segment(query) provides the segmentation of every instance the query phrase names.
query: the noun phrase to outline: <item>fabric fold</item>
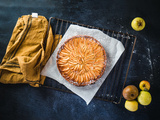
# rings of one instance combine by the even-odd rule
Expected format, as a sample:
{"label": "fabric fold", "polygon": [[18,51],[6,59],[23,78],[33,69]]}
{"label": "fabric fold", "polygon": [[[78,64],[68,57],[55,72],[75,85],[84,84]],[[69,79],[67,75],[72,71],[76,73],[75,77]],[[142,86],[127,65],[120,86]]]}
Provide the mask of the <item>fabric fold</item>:
{"label": "fabric fold", "polygon": [[8,84],[27,83],[31,85],[31,86],[38,87],[43,84],[45,80],[45,76],[40,75],[40,73],[42,69],[48,60],[50,56],[56,47],[58,43],[57,41],[58,41],[63,37],[60,35],[54,35],[53,37],[51,25],[48,30],[48,23],[47,19],[43,16],[38,16],[38,18],[34,18],[30,15],[24,15],[18,19],[7,47],[5,55],[1,63],[0,68],[0,82],[3,83]]}

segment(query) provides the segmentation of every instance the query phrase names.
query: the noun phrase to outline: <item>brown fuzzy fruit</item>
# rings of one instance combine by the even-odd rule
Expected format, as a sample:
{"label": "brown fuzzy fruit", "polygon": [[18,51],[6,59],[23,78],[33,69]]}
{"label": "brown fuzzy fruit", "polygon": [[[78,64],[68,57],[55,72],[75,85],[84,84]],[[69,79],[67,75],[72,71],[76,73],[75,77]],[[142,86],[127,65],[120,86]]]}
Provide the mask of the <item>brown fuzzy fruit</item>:
{"label": "brown fuzzy fruit", "polygon": [[137,98],[139,93],[137,87],[133,85],[129,85],[123,89],[123,97],[127,100],[133,100]]}

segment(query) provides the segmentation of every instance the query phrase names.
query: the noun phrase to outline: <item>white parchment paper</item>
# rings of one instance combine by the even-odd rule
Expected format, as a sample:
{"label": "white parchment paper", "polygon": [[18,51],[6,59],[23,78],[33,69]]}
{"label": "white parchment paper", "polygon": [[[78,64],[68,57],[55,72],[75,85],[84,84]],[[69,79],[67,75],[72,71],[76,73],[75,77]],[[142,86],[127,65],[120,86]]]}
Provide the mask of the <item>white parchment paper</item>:
{"label": "white parchment paper", "polygon": [[[52,78],[60,83],[64,85],[73,92],[78,95],[85,100],[87,105],[88,105],[100,87],[112,69],[118,60],[121,55],[124,51],[125,50],[123,44],[119,41],[114,38],[110,37],[102,32],[102,31],[95,29],[91,29],[83,27],[76,25],[70,25],[68,29],[62,39],[46,64],[44,68],[41,73],[43,75]],[[56,59],[57,53],[61,45],[68,39],[77,35],[86,35],[91,36],[98,40],[104,48],[106,52],[107,58],[107,63],[105,71],[101,78],[98,80],[97,80],[95,84],[87,85],[89,86],[78,87],[74,85],[71,84],[62,77],[58,70],[56,63]]]}

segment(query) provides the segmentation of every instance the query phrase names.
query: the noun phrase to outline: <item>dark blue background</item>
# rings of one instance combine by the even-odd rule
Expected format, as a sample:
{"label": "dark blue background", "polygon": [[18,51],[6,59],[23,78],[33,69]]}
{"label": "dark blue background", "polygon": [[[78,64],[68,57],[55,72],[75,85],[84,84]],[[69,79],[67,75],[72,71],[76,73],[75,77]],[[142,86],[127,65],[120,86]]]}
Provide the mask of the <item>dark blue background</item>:
{"label": "dark blue background", "polygon": [[[138,87],[139,82],[144,79],[148,80],[151,84],[151,88],[150,90],[153,99],[151,104],[146,107],[139,105],[139,110],[133,113],[128,111],[124,108],[124,104],[125,100],[123,98],[121,104],[117,105],[109,102],[98,100],[94,98],[88,106],[86,104],[81,98],[76,95],[57,91],[51,89],[43,88],[34,88],[27,85],[8,85],[0,84],[0,120],[70,120],[109,120],[107,119],[114,120],[141,120],[156,119],[160,110],[160,98],[159,94],[160,88],[160,81],[159,77],[160,73],[160,53],[159,49],[160,43],[159,32],[160,34],[159,23],[160,19],[159,12],[160,10],[158,1],[150,0],[131,0],[133,1],[125,0],[33,0],[35,1],[30,0],[26,1],[18,0],[10,1],[12,0],[1,0],[0,3],[0,61],[1,61],[5,53],[6,48],[11,36],[14,27],[18,18],[23,15],[30,14],[33,12],[37,12],[41,15],[45,16],[47,19],[51,16],[72,21],[104,28],[117,31],[126,32],[137,36],[137,41],[126,85],[130,84],[134,84]],[[133,18],[138,16],[143,17],[146,22],[146,26],[144,30],[139,32],[134,31],[131,27],[131,22]]]}

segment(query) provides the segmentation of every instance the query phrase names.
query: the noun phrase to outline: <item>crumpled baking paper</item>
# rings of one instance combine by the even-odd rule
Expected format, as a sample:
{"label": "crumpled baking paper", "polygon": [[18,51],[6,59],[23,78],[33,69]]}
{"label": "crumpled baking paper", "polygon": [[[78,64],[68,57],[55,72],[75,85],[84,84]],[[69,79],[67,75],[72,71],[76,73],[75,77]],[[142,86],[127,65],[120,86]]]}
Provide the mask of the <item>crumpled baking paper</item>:
{"label": "crumpled baking paper", "polygon": [[[51,78],[57,81],[65,86],[73,92],[85,100],[87,105],[88,105],[100,87],[105,80],[108,75],[120,57],[124,51],[125,50],[123,45],[121,42],[114,38],[108,36],[101,31],[97,29],[91,29],[83,27],[77,25],[73,25],[71,24],[65,34],[57,47],[46,64],[44,68],[41,73],[43,75]],[[77,35],[85,35],[93,37],[99,41],[104,48],[106,52],[107,58],[107,63],[105,71],[101,78],[95,82],[95,84],[79,87],[76,86],[71,84],[63,78],[58,70],[56,63],[57,55],[57,53],[61,45],[68,39]]]}

